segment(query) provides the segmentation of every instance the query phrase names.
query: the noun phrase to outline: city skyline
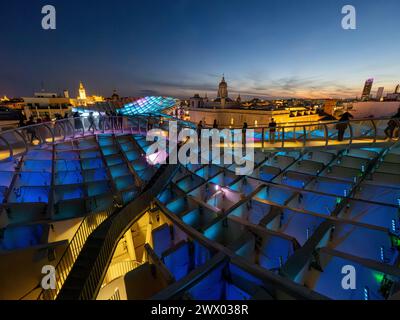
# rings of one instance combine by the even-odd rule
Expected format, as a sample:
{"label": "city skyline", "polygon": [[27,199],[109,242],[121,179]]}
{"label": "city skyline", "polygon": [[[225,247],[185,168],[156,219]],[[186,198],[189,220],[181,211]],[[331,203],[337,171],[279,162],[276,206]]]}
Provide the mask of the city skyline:
{"label": "city skyline", "polygon": [[74,96],[79,80],[84,82],[88,92],[109,97],[116,88],[121,96],[167,95],[182,98],[196,94],[215,96],[218,80],[225,74],[232,97],[240,93],[242,97],[281,98],[360,98],[364,79],[375,78],[373,93],[380,87],[385,87],[385,92],[392,92],[399,82],[400,67],[397,62],[400,44],[394,40],[393,33],[400,25],[396,17],[400,4],[394,0],[377,3],[373,1],[353,1],[357,14],[357,30],[345,30],[341,29],[341,9],[347,2],[334,0],[328,4],[310,0],[299,4],[292,1],[250,1],[244,6],[242,1],[233,1],[227,4],[222,1],[176,1],[122,2],[112,7],[104,1],[96,2],[96,12],[91,11],[92,1],[64,3],[57,0],[52,3],[57,10],[57,30],[45,31],[40,28],[42,0],[27,4],[22,2],[0,4],[1,17],[8,29],[2,38],[3,48],[0,52],[1,61],[5,61],[0,72],[0,96],[28,96],[44,87],[48,91],[62,93],[65,88]]}

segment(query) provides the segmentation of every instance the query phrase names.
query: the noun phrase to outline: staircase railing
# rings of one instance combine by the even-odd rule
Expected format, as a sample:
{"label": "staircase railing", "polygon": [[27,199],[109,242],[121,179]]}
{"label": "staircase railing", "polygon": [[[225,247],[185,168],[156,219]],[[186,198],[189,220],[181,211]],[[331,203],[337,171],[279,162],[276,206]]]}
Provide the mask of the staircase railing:
{"label": "staircase railing", "polygon": [[107,284],[116,279],[135,269],[142,264],[138,261],[134,260],[130,260],[128,261],[123,261],[117,262],[109,266],[106,277],[105,278],[105,284]]}
{"label": "staircase railing", "polygon": [[115,210],[114,205],[106,210],[98,213],[86,216],[81,223],[61,258],[55,268],[56,276],[56,290],[42,290],[39,297],[40,300],[54,300],[57,296],[66,280],[83,247],[87,240],[94,230],[103,223],[106,219],[112,215]]}
{"label": "staircase railing", "polygon": [[[90,300],[95,299],[100,289],[112,259],[113,253],[119,241],[133,223],[143,215],[147,210],[157,194],[168,184],[171,178],[175,173],[178,167],[177,165],[163,165],[141,194],[137,198],[113,215],[108,215],[108,219],[104,223],[109,223],[103,227],[94,231],[89,239],[85,236],[89,233],[85,232],[83,236],[77,236],[79,244],[89,245],[91,238],[96,244],[95,248],[96,252],[91,261],[85,261],[84,249],[71,266],[72,259],[64,258],[68,262],[66,266],[62,264],[69,272],[68,276],[60,276],[62,280],[58,283],[63,284],[62,288],[58,285],[56,290],[45,290],[41,296],[41,299],[49,300],[60,299],[77,299]],[[74,284],[74,289],[72,295],[68,293],[68,281],[69,277],[74,278],[74,270],[73,266],[82,259],[89,270],[88,276],[79,280],[78,288]],[[75,276],[80,274],[80,270],[75,270]],[[101,238],[101,245],[97,243]]]}

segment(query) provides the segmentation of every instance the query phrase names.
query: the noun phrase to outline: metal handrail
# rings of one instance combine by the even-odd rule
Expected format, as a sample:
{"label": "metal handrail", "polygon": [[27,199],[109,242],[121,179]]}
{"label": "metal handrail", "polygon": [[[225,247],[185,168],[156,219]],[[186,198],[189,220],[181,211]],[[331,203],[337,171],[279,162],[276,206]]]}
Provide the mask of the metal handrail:
{"label": "metal handrail", "polygon": [[[274,133],[271,127],[267,126],[248,127],[247,130],[254,130],[256,134],[254,142],[259,141],[262,151],[268,146],[273,149],[289,147],[294,148],[304,148],[308,146],[310,142],[314,142],[318,141],[322,143],[314,145],[316,147],[325,147],[337,145],[338,136],[335,134],[339,132],[338,125],[342,125],[345,131],[349,130],[349,136],[343,139],[349,146],[353,144],[362,143],[375,144],[379,142],[385,142],[386,138],[383,132],[389,121],[393,120],[400,121],[400,119],[385,117],[379,118],[355,119],[347,121],[329,121],[323,122],[319,121],[312,123],[300,125],[278,126],[274,127]],[[268,142],[267,135],[273,134],[276,136],[275,143]],[[356,129],[363,129],[364,125],[370,128],[366,132],[358,134]],[[312,133],[318,130],[321,130],[322,135],[312,137]],[[244,128],[229,128],[219,128],[232,131]],[[289,142],[300,142],[300,144],[290,145]],[[293,136],[290,135],[291,129],[293,129]],[[257,137],[261,132],[261,138]],[[300,135],[296,136],[296,131]],[[358,142],[355,140],[363,140]]]}
{"label": "metal handrail", "polygon": [[[3,141],[3,146],[0,150],[8,150],[7,154],[2,156],[1,159],[9,158],[13,156],[26,154],[30,148],[65,141],[69,138],[71,139],[88,136],[93,136],[99,133],[104,133],[108,131],[112,133],[118,132],[127,133],[133,133],[138,130],[140,132],[140,127],[145,122],[146,118],[142,116],[118,117],[107,117],[95,118],[93,131],[90,125],[89,116],[82,117],[69,118],[11,129],[0,132],[0,140]],[[137,127],[135,128],[134,119],[138,119]]]}
{"label": "metal handrail", "polygon": [[105,283],[107,284],[131,271],[135,269],[141,265],[141,262],[140,262],[136,260],[130,260],[128,261],[122,261],[111,264],[108,269],[105,279]]}
{"label": "metal handrail", "polygon": [[[275,128],[293,128],[298,127],[318,125],[327,124],[336,124],[342,122],[336,118],[335,120],[317,120],[291,121],[287,121],[279,122],[280,126]],[[391,117],[379,117],[377,118],[360,118],[349,120],[351,122],[355,121],[356,122],[375,120],[378,121],[388,121],[392,119]],[[248,126],[248,129],[252,129],[269,128],[269,124],[257,124],[259,125]],[[232,125],[224,126],[220,127],[222,129],[226,128],[227,129],[242,129],[242,126]],[[203,126],[206,128],[212,129],[212,125],[207,125]]]}
{"label": "metal handrail", "polygon": [[[306,127],[318,125],[335,125],[341,123],[367,122],[374,121],[386,121],[395,120],[400,121],[400,118],[395,119],[390,117],[381,117],[377,118],[372,118],[354,119],[347,121],[332,120],[324,121],[305,121],[298,126],[299,121],[294,123],[290,122],[286,122],[292,125],[277,126],[276,129],[280,129],[285,128],[285,129],[301,127],[305,126]],[[0,132],[0,136],[8,133],[12,133],[16,131],[38,128],[45,126],[49,128],[53,127],[54,130],[54,125],[63,123],[65,122],[70,124],[70,122],[79,119],[84,120],[89,118],[89,116],[72,118],[68,118],[26,126],[7,130]],[[112,116],[102,117],[106,120],[123,118],[124,119],[147,119],[147,116],[143,115],[138,115],[136,116]],[[171,121],[177,121],[180,123],[184,124],[188,127],[194,128],[195,124],[194,123],[169,117],[161,117],[166,119],[171,118]],[[257,126],[249,126],[248,129],[252,129],[257,130],[264,128],[269,128],[269,125],[262,125]],[[222,129],[242,129],[242,127],[236,126],[229,126],[225,127],[220,128]],[[167,122],[170,120],[163,120]],[[211,128],[209,125],[207,128]]]}
{"label": "metal handrail", "polygon": [[[69,138],[73,139],[79,137],[91,136],[101,133],[109,132],[114,133],[137,133],[141,134],[147,131],[149,115],[137,115],[133,116],[109,116],[111,117],[102,116],[95,122],[93,131],[89,124],[85,123],[89,117],[80,117],[64,119],[45,123],[36,124],[0,132],[0,139],[3,143],[2,151],[7,150],[0,158],[4,160],[13,156],[26,154],[30,148],[53,143],[66,141]],[[339,121],[318,121],[300,125],[296,124],[292,125],[279,125],[274,129],[277,136],[276,143],[280,143],[280,148],[286,147],[285,142],[292,142],[301,139],[306,142],[298,146],[302,148],[306,147],[308,141],[321,141],[325,142],[317,147],[334,145],[336,143],[329,143],[336,140],[335,133],[337,124],[344,124],[351,131],[350,136],[345,141],[349,140],[354,144],[356,139],[370,139],[372,143],[379,143],[379,129],[384,130],[379,122],[385,123],[394,120],[400,122],[400,119],[395,119],[387,117],[380,118],[355,119],[343,122]],[[164,117],[158,116],[162,122],[153,126],[162,129],[168,129],[165,125],[170,121],[177,121],[183,127],[195,129],[196,124],[173,118]],[[276,148],[276,145],[270,143],[265,139],[265,135],[270,133],[270,126],[252,126],[247,128],[258,132],[262,131],[261,146],[264,149],[267,144],[272,148]],[[361,134],[358,138],[356,133],[357,129],[364,125],[368,126],[370,129],[367,134]],[[315,132],[319,127],[325,133],[318,137],[307,137],[310,133]],[[297,129],[302,130],[304,134],[296,135]],[[224,129],[235,130],[235,128],[224,128]],[[293,128],[293,136],[289,135]],[[36,140],[38,144],[32,143]],[[96,127],[101,125],[101,129]],[[29,135],[31,142],[29,142]]]}
{"label": "metal handrail", "polygon": [[[298,125],[299,122],[290,125],[278,126],[277,125],[276,130],[285,128],[285,129],[301,127],[308,127],[318,125],[336,125],[342,123],[368,122],[375,121],[386,121],[395,120],[400,121],[400,118],[396,119],[389,117],[378,117],[380,118],[375,118],[355,119],[347,121],[332,120],[326,121],[303,121],[308,124],[302,124]],[[42,127],[47,127],[50,131],[55,128],[55,125],[60,124],[67,123],[72,126],[71,122],[72,122],[78,119],[83,120],[83,121],[89,118],[89,116],[74,117],[31,125],[7,130],[0,132],[0,137],[8,133],[13,133],[16,131],[34,129]],[[107,116],[103,117],[106,121],[111,119],[126,119],[130,120],[135,119],[147,119],[147,115],[138,115],[134,116]],[[195,128],[195,124],[194,123],[174,118],[172,118],[171,121],[177,121],[185,125],[187,127]],[[269,128],[268,124],[261,126],[250,126],[246,129],[251,129],[258,130],[264,128]],[[242,127],[236,126],[238,127],[227,126],[220,129],[229,129],[233,130],[238,129],[242,129]],[[166,119],[171,117],[164,116]],[[115,123],[113,120],[111,123]],[[211,128],[208,125],[207,128]],[[164,120],[167,122],[169,120]]]}
{"label": "metal handrail", "polygon": [[164,165],[157,175],[158,180],[157,183],[151,182],[148,183],[149,189],[144,191],[141,195],[115,215],[107,231],[98,254],[95,261],[91,262],[91,270],[88,277],[85,280],[79,294],[79,299],[88,300],[95,299],[96,296],[101,287],[102,281],[107,273],[107,267],[111,261],[112,255],[119,241],[125,233],[129,230],[130,226],[146,212],[149,205],[154,198],[154,197],[164,186],[168,184],[170,177],[173,176],[177,169],[177,166]]}
{"label": "metal handrail", "polygon": [[[275,127],[276,130],[281,129],[299,128],[306,127],[310,127],[320,125],[336,125],[342,123],[366,122],[375,121],[386,121],[395,120],[400,121],[400,118],[396,119],[389,117],[381,117],[377,118],[354,119],[346,121],[335,120],[321,121],[320,120],[316,121],[304,121],[308,124],[296,124],[300,122],[293,123],[289,122],[285,122],[291,125],[281,125]],[[258,130],[265,128],[270,129],[269,125],[259,125],[255,126],[248,126],[247,129],[251,129]],[[217,128],[221,129],[225,129],[234,130],[241,129],[244,127],[236,126],[225,126]],[[212,126],[206,126],[206,128],[212,129]]]}
{"label": "metal handrail", "polygon": [[86,216],[82,221],[66,249],[60,259],[55,268],[56,274],[56,290],[46,290],[42,289],[38,299],[43,300],[51,300],[55,299],[64,284],[67,277],[87,240],[93,231],[105,221],[109,217],[114,213],[116,207],[112,206],[107,209],[107,210],[94,214]]}

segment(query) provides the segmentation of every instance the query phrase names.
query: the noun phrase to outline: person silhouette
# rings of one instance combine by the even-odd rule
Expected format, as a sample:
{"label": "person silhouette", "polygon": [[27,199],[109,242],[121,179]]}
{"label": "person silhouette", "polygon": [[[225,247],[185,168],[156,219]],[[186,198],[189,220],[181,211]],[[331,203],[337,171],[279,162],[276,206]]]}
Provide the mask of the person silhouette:
{"label": "person silhouette", "polygon": [[400,127],[400,108],[399,106],[397,113],[391,117],[391,118],[388,123],[387,127],[384,131],[386,136],[386,139],[392,139],[393,137],[394,132],[397,127]]}

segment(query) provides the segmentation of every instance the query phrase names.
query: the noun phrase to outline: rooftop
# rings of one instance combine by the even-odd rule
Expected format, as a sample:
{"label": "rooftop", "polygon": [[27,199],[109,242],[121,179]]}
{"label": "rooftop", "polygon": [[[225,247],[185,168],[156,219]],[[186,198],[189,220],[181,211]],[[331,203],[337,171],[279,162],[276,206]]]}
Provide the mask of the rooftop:
{"label": "rooftop", "polygon": [[[128,118],[107,118],[100,128],[90,131],[87,117],[80,118],[81,128],[74,118],[35,127],[37,137],[32,144],[21,138],[32,133],[32,127],[1,133],[3,146],[0,177],[2,203],[0,253],[7,265],[2,264],[0,298],[51,299],[149,299],[278,299],[283,295],[298,299],[363,299],[380,300],[399,297],[399,261],[400,147],[396,140],[384,141],[381,137],[384,120],[369,123],[375,132],[365,130],[365,123],[354,121],[343,143],[336,143],[334,124],[305,124],[312,134],[307,134],[304,145],[304,127],[287,130],[295,135],[283,137],[277,146],[268,144],[268,131],[261,130],[256,138],[255,170],[247,176],[236,176],[234,164],[151,165],[145,155],[150,145],[145,137],[147,117],[137,116]],[[63,276],[58,279],[57,290],[42,290],[36,286],[43,264],[53,264]],[[357,290],[347,291],[341,287],[341,268],[346,265],[353,265],[358,273]],[[19,284],[5,276],[7,268],[13,268]],[[88,263],[94,251],[102,252],[101,259]],[[22,258],[31,271],[27,273],[17,266]],[[159,128],[163,130],[169,126],[166,118]]]}

